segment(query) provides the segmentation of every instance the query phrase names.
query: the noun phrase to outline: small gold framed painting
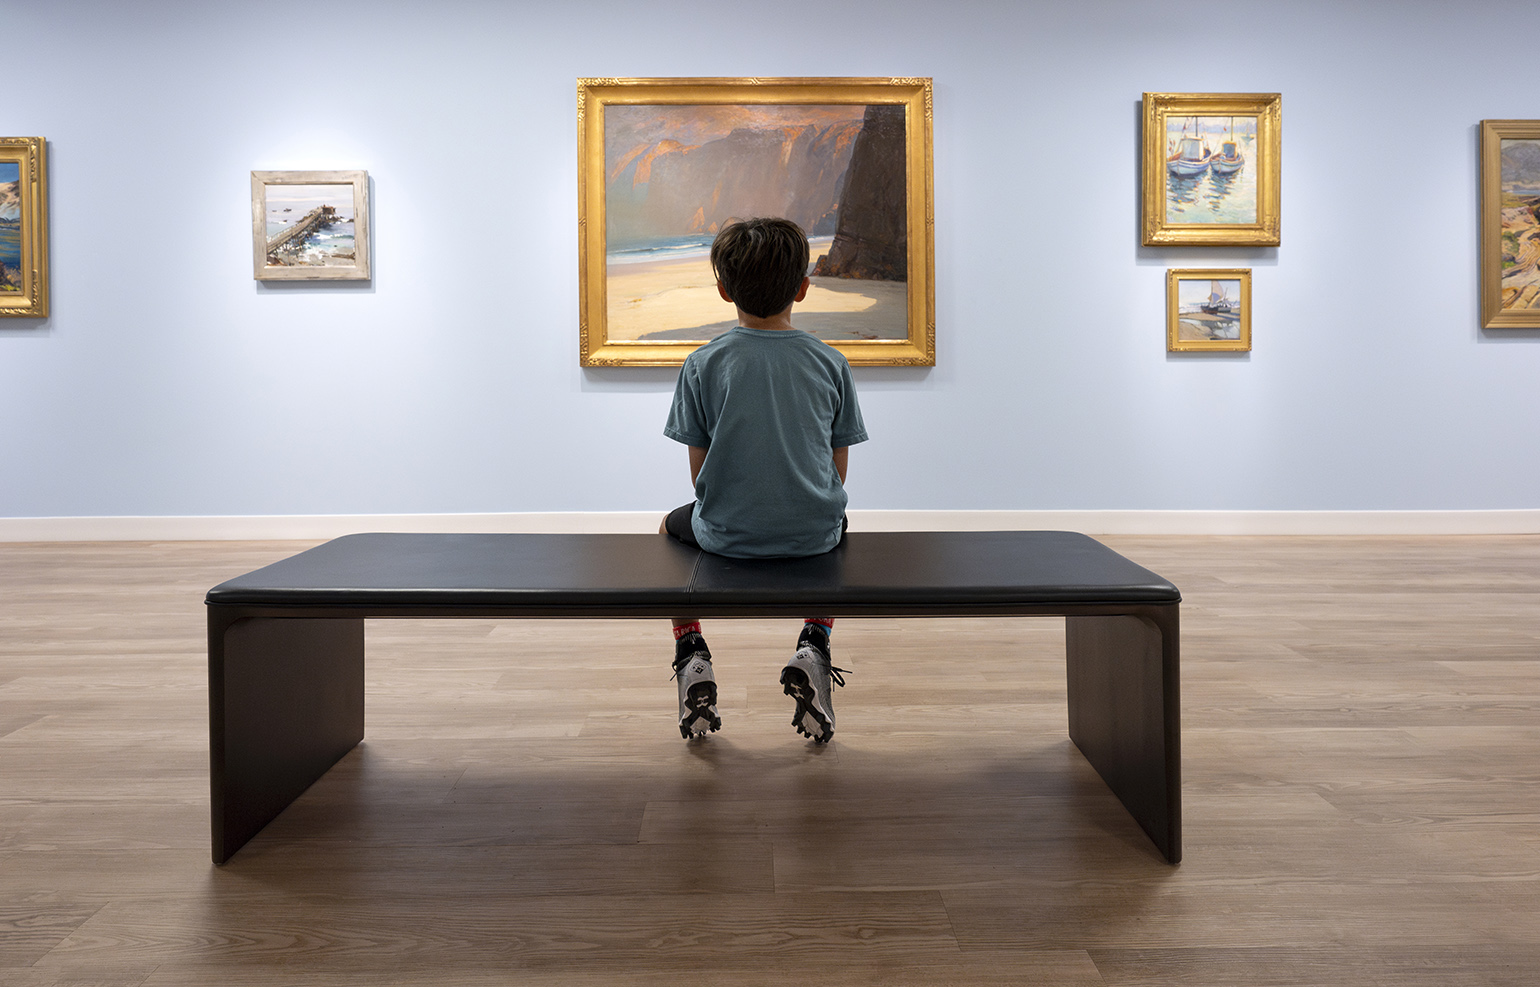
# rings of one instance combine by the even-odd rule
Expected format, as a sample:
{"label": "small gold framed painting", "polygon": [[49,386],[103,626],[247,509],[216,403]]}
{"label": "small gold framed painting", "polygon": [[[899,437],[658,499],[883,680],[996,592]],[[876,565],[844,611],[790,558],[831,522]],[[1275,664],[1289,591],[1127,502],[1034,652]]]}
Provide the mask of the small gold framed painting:
{"label": "small gold framed painting", "polygon": [[1540,328],[1540,120],[1486,120],[1481,123],[1480,207],[1481,313],[1483,329]]}
{"label": "small gold framed painting", "polygon": [[1167,273],[1167,351],[1249,351],[1251,347],[1251,271],[1247,269],[1169,269]]}
{"label": "small gold framed painting", "polygon": [[253,228],[254,276],[257,280],[370,280],[369,202],[368,179],[366,171],[252,171],[251,176]]}
{"label": "small gold framed painting", "polygon": [[1280,198],[1281,100],[1280,94],[1213,93],[1191,94],[1145,93],[1143,99],[1143,245],[1279,246],[1280,240],[1279,209]]}
{"label": "small gold framed painting", "polygon": [[2,137],[0,141],[0,317],[47,317],[49,300],[46,141],[40,137]]}
{"label": "small gold framed painting", "polygon": [[677,366],[695,349],[737,325],[735,308],[719,295],[708,254],[715,234],[735,220],[778,215],[799,224],[810,237],[809,291],[792,314],[793,324],[843,353],[851,365],[926,366],[935,365],[934,242],[931,171],[932,85],[928,78],[578,79],[579,362],[584,367]]}

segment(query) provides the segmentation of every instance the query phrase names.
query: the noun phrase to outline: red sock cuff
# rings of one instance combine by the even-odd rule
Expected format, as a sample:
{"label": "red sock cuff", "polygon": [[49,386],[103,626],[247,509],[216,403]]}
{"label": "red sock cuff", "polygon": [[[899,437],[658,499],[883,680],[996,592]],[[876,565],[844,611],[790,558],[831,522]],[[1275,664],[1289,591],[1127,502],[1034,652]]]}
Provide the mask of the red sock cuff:
{"label": "red sock cuff", "polygon": [[685,636],[691,633],[699,634],[702,630],[699,621],[673,627],[674,638],[677,642]]}
{"label": "red sock cuff", "polygon": [[834,624],[834,618],[819,618],[813,617],[805,619],[805,623],[812,624],[817,624],[822,626],[831,631]]}

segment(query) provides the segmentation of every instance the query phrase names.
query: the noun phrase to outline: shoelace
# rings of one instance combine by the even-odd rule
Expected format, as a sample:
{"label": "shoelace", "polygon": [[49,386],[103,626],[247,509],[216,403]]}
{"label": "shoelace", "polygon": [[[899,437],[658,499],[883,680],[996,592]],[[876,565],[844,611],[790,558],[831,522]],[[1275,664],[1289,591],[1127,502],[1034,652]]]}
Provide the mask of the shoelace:
{"label": "shoelace", "polygon": [[672,663],[673,673],[668,681],[673,681],[677,679],[681,670],[692,661],[700,657],[709,664],[711,660],[709,652],[701,651],[693,652],[681,659],[677,659]]}
{"label": "shoelace", "polygon": [[832,665],[832,661],[824,658],[816,645],[811,645],[817,657],[813,663],[829,670],[831,679],[835,684],[842,687],[846,685],[841,673],[848,674],[854,674],[851,670],[842,669]]}

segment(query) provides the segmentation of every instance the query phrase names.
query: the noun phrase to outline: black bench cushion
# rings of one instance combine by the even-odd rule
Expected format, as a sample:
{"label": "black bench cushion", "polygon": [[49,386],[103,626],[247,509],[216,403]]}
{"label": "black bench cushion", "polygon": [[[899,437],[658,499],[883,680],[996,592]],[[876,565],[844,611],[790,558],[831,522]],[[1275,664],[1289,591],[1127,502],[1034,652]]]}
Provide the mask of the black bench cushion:
{"label": "black bench cushion", "polygon": [[207,595],[208,604],[253,607],[331,607],[372,611],[482,609],[529,614],[591,611],[597,616],[682,609],[681,615],[743,613],[803,607],[825,613],[937,614],[959,609],[1041,605],[1166,604],[1181,601],[1176,586],[1078,532],[852,532],[832,553],[803,559],[739,560],[703,553],[656,534],[361,534],[345,536],[216,586]]}

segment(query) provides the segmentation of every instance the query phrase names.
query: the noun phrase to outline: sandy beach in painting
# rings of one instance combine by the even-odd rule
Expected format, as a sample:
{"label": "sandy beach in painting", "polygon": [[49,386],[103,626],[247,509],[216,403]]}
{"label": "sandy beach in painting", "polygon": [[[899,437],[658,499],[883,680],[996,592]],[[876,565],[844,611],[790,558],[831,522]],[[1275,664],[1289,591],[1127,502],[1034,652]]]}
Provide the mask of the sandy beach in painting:
{"label": "sandy beach in painting", "polygon": [[[697,255],[661,261],[637,263],[612,263],[607,266],[607,338],[611,341],[711,339],[737,325],[733,306],[719,298],[708,257]],[[805,301],[794,305],[792,320],[796,327],[826,340],[907,339],[907,285],[903,282],[814,277]]]}

